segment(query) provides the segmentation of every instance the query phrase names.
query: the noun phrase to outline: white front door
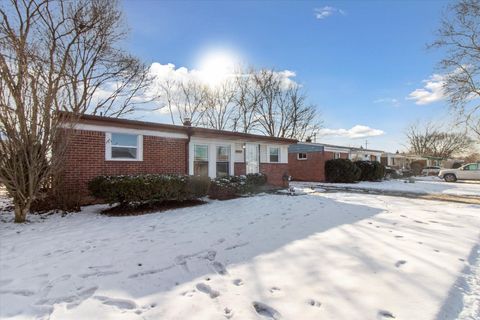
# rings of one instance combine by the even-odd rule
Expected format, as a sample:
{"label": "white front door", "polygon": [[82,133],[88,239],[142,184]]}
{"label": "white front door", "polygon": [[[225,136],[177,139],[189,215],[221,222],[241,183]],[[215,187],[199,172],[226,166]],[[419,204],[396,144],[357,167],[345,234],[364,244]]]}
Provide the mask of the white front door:
{"label": "white front door", "polygon": [[258,173],[259,171],[259,145],[257,144],[246,144],[246,172],[247,174],[254,173]]}

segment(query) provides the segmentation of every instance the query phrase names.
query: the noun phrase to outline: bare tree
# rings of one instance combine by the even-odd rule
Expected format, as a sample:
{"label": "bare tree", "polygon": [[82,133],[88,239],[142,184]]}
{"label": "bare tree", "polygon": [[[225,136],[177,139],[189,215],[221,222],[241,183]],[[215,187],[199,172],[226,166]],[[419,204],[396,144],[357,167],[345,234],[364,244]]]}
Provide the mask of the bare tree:
{"label": "bare tree", "polygon": [[440,68],[446,73],[444,88],[449,100],[452,109],[456,114],[461,122],[465,123],[476,135],[480,140],[480,20],[480,0],[461,0],[449,6],[447,12],[443,18],[438,33],[438,38],[431,46],[435,48],[440,48],[446,50],[446,55],[439,63]]}
{"label": "bare tree", "polygon": [[217,85],[208,89],[207,100],[207,105],[201,121],[203,126],[220,130],[224,130],[233,127],[234,119],[234,114],[236,106],[233,103],[236,92],[235,82],[230,77]]}
{"label": "bare tree", "polygon": [[[149,81],[146,67],[136,59],[117,47],[125,35],[121,13],[115,1],[101,0],[58,1],[46,0],[12,0],[0,3],[0,129],[3,134],[0,144],[2,155],[0,159],[0,180],[14,200],[16,222],[24,222],[32,203],[38,196],[41,189],[53,175],[58,174],[62,161],[63,151],[68,141],[66,134],[79,116],[85,112],[118,116],[132,111],[138,95],[142,95]],[[58,113],[69,110],[70,114]]]}
{"label": "bare tree", "polygon": [[444,158],[449,158],[455,155],[466,151],[471,147],[473,142],[465,132],[449,132],[441,130],[441,126],[430,123],[428,123],[422,127],[416,124],[410,126],[407,131],[406,134],[409,144],[411,152],[422,156],[430,156]]}
{"label": "bare tree", "polygon": [[299,85],[294,83],[287,83],[273,70],[268,70],[264,69],[254,74],[255,83],[260,89],[262,93],[262,98],[256,111],[260,131],[265,134],[271,136],[302,139],[308,135],[312,135],[320,128],[320,124],[315,106],[306,104],[306,96]]}
{"label": "bare tree", "polygon": [[207,107],[209,96],[208,88],[198,81],[191,79],[158,79],[157,82],[159,91],[156,95],[158,101],[160,101],[160,109],[166,107],[168,108],[172,124],[180,123],[181,125],[187,117],[193,125],[200,125],[203,120],[204,113]]}
{"label": "bare tree", "polygon": [[254,131],[254,130],[258,124],[258,120],[257,116],[259,107],[263,99],[262,91],[255,81],[254,77],[255,69],[250,68],[245,72],[241,72],[235,77],[235,82],[237,89],[233,102],[236,106],[235,115],[232,121],[232,130],[246,133]]}

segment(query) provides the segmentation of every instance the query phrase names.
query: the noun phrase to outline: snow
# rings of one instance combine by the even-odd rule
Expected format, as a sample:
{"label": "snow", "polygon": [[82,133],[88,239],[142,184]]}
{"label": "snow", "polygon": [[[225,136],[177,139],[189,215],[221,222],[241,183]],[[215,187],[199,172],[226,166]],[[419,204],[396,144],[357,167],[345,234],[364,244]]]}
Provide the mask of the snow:
{"label": "snow", "polygon": [[291,183],[297,187],[315,186],[326,187],[334,187],[351,188],[371,190],[380,190],[404,192],[422,194],[440,194],[468,196],[480,196],[480,182],[466,182],[460,181],[453,183],[444,182],[437,177],[416,177],[414,183],[410,183],[406,180],[399,179],[395,180],[388,180],[380,182],[372,182],[364,181],[353,184],[337,183],[296,182]]}
{"label": "snow", "polygon": [[133,217],[109,217],[97,214],[102,206],[85,207],[81,213],[65,215],[31,216],[31,222],[23,225],[0,222],[0,319],[7,319],[327,319],[432,319],[479,319],[480,274],[479,267],[480,206],[473,205],[354,193],[310,193],[302,196],[268,195],[224,201],[213,201],[205,205]]}

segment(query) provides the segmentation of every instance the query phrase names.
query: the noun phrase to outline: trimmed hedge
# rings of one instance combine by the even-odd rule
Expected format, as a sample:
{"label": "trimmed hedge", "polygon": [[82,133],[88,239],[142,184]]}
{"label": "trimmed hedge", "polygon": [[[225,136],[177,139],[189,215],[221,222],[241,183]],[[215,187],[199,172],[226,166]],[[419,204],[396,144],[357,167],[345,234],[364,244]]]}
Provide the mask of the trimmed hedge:
{"label": "trimmed hedge", "polygon": [[380,162],[376,161],[364,161],[360,160],[355,162],[355,164],[361,171],[360,180],[363,181],[379,181],[383,179],[385,174],[385,168]]}
{"label": "trimmed hedge", "polygon": [[361,171],[353,162],[348,159],[334,159],[326,161],[325,166],[325,174],[327,182],[338,183],[351,183],[355,182],[359,180],[361,175]]}
{"label": "trimmed hedge", "polygon": [[192,177],[185,175],[167,175],[145,174],[147,175],[123,176],[99,176],[90,181],[88,185],[89,190],[94,197],[100,198],[112,205],[117,203],[121,206],[167,201],[183,201],[197,199],[207,195],[210,183],[210,178]]}
{"label": "trimmed hedge", "polygon": [[209,195],[210,198],[223,200],[235,198],[239,196],[254,192],[260,187],[266,184],[267,179],[264,174],[259,173],[257,174],[250,174],[238,176],[231,176],[221,177],[213,179],[210,186]]}

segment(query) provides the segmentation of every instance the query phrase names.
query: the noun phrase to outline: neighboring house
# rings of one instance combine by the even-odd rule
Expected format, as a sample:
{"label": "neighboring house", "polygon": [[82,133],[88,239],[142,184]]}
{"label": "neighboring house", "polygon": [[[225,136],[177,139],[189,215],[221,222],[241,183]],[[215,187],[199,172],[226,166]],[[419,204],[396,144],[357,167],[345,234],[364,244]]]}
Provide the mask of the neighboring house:
{"label": "neighboring house", "polygon": [[88,115],[84,115],[79,120],[69,138],[64,165],[64,177],[65,192],[75,192],[83,196],[88,195],[87,184],[93,178],[100,175],[163,174],[185,174],[207,176],[212,178],[230,175],[241,175],[249,173],[264,173],[267,177],[267,183],[274,186],[283,186],[288,183],[285,178],[288,174],[288,146],[297,142],[296,140],[194,127],[188,125],[180,126]]}
{"label": "neighboring house", "polygon": [[381,158],[384,151],[368,149],[365,149],[362,147],[358,148],[350,148],[350,152],[349,159],[353,161],[361,160],[368,161],[376,161],[381,162]]}
{"label": "neighboring house", "polygon": [[407,159],[405,155],[398,152],[396,153],[392,153],[386,152],[381,155],[381,163],[385,166],[387,166],[396,169],[406,169],[408,166]]}
{"label": "neighboring house", "polygon": [[325,181],[325,163],[327,160],[340,158],[345,159],[349,159],[351,148],[338,146],[316,143],[301,142],[297,144],[289,146],[288,153],[289,171],[293,180],[302,181]]}

